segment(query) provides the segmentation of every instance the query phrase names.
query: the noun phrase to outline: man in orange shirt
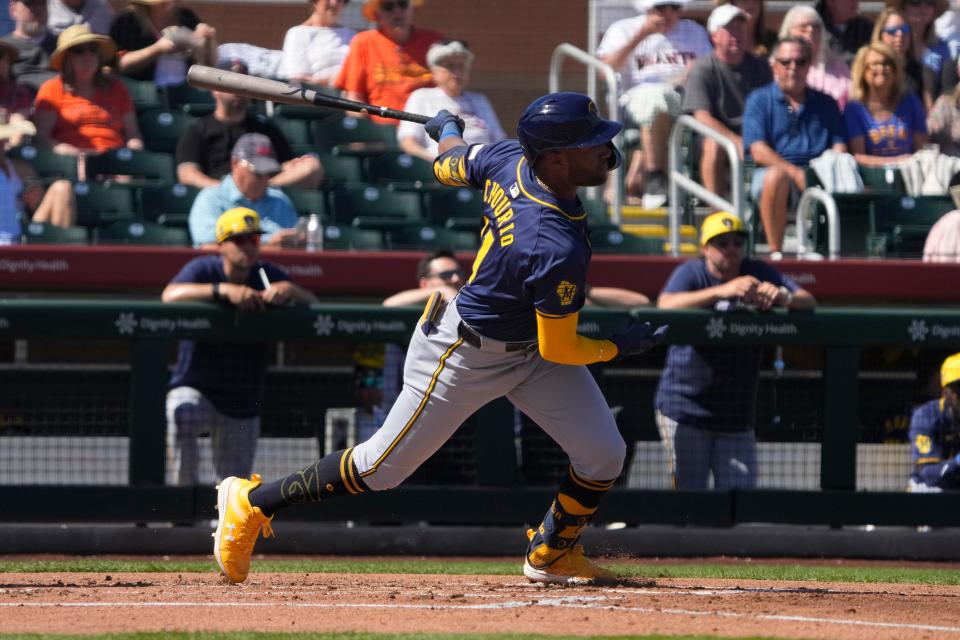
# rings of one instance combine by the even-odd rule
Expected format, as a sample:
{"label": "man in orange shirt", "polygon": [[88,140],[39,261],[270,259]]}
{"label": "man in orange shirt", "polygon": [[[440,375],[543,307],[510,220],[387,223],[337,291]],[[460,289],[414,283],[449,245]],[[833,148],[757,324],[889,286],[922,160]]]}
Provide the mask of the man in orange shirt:
{"label": "man in orange shirt", "polygon": [[[402,110],[410,93],[419,88],[432,86],[433,80],[425,61],[428,48],[443,37],[437,32],[413,27],[414,6],[422,5],[422,0],[367,0],[363,8],[363,14],[369,21],[376,21],[377,28],[361,32],[351,40],[349,51],[335,84],[349,99]],[[394,124],[394,120],[384,119],[374,115],[373,120]]]}

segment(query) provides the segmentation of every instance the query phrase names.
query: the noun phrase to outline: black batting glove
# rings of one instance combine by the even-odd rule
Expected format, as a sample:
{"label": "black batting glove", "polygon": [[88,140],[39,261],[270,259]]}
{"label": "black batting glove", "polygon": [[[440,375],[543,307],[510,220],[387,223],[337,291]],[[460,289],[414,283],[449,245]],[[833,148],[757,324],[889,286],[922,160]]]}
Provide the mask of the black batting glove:
{"label": "black batting glove", "polygon": [[669,325],[662,325],[655,328],[648,322],[631,324],[624,332],[614,335],[609,338],[618,348],[618,352],[614,360],[618,360],[628,356],[640,354],[656,346],[663,341],[669,329]]}
{"label": "black batting glove", "polygon": [[429,137],[438,143],[442,135],[449,126],[449,133],[454,133],[453,127],[456,127],[456,135],[462,136],[465,126],[465,122],[459,117],[446,110],[440,110],[435,116],[425,123],[425,130]]}

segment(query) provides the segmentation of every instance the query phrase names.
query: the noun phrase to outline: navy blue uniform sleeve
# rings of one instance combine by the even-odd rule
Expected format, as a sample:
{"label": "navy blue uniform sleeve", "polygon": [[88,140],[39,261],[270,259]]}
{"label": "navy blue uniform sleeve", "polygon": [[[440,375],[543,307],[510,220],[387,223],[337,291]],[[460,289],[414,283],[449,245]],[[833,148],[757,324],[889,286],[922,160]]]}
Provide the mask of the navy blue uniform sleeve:
{"label": "navy blue uniform sleeve", "polygon": [[448,186],[471,187],[475,189],[484,189],[487,177],[496,167],[515,158],[517,141],[507,140],[492,144],[482,144],[454,147],[438,157],[434,162],[434,173],[438,182]]}
{"label": "navy blue uniform sleeve", "polygon": [[222,273],[222,269],[218,268],[218,257],[210,256],[201,256],[191,260],[171,279],[170,284],[181,283],[210,283],[223,281],[224,277]]}
{"label": "navy blue uniform sleeve", "polygon": [[546,240],[542,252],[536,259],[526,284],[533,289],[533,305],[538,313],[551,317],[564,317],[579,311],[585,303],[585,289],[588,260],[584,253],[570,249],[562,242]]}

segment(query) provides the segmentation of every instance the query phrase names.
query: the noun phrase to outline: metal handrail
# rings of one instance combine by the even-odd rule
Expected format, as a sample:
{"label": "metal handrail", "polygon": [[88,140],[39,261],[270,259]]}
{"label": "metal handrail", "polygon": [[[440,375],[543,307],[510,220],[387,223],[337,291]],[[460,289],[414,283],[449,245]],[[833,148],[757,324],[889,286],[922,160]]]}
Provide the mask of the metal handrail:
{"label": "metal handrail", "polygon": [[796,215],[797,257],[801,259],[807,251],[805,234],[806,218],[813,213],[813,202],[818,201],[822,203],[826,210],[828,229],[828,258],[834,260],[840,258],[840,225],[838,209],[834,198],[827,192],[819,187],[809,187],[802,194],[797,206]]}
{"label": "metal handrail", "polygon": [[[716,208],[730,211],[743,220],[745,206],[743,172],[743,166],[736,144],[712,128],[700,122],[690,115],[681,115],[675,122],[670,134],[668,155],[669,173],[669,237],[672,256],[680,256],[680,189],[687,191]],[[685,129],[690,129],[717,142],[727,153],[730,165],[731,191],[731,200],[727,200],[709,191],[681,171],[681,136]]]}
{"label": "metal handrail", "polygon": [[[563,61],[567,58],[572,58],[591,68],[602,72],[606,80],[608,93],[606,100],[609,118],[620,122],[618,101],[619,95],[619,77],[613,68],[585,51],[569,43],[562,43],[555,48],[551,57],[549,72],[549,89],[551,93],[559,91],[560,81],[560,73]],[[615,187],[613,193],[611,205],[612,211],[612,221],[620,225],[624,193],[622,174],[623,170],[621,165],[611,172]],[[613,142],[620,148],[622,134],[618,134]],[[596,102],[595,87],[590,87],[590,97]]]}

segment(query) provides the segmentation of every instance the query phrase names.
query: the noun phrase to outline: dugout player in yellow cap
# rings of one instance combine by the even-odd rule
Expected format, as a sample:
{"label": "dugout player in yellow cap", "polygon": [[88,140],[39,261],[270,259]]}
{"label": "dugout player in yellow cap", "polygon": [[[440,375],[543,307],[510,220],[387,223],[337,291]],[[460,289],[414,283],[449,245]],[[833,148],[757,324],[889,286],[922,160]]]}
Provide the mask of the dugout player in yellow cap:
{"label": "dugout player in yellow cap", "polygon": [[[168,453],[168,482],[181,485],[196,485],[201,480],[197,437],[210,433],[215,475],[221,479],[237,473],[249,473],[253,462],[259,431],[265,376],[271,350],[269,343],[238,343],[184,340],[180,342],[175,369],[170,381],[166,402]],[[188,262],[161,293],[163,302],[206,301],[250,311],[266,309],[270,304],[312,303],[318,300],[311,292],[291,282],[287,274],[274,264],[260,260],[260,239],[263,232],[258,214],[250,208],[238,207],[226,211],[217,218],[215,226],[219,253],[197,257]]]}
{"label": "dugout player in yellow cap", "polygon": [[[674,488],[705,489],[712,474],[714,488],[752,488],[756,479],[755,410],[761,350],[757,348],[718,349],[710,346],[670,345],[655,398],[655,417],[668,458]],[[701,226],[700,241],[702,257],[679,265],[670,276],[658,299],[658,307],[668,309],[691,308],[712,308],[722,311],[745,309],[763,312],[777,306],[794,310],[814,308],[815,298],[769,263],[744,256],[748,234],[742,219],[729,212],[721,211],[708,216]]]}
{"label": "dugout player in yellow cap", "polygon": [[960,489],[960,353],[955,353],[944,360],[940,371],[941,397],[926,403],[915,410],[911,417],[909,436],[914,467],[909,484],[910,492],[935,492]]}

